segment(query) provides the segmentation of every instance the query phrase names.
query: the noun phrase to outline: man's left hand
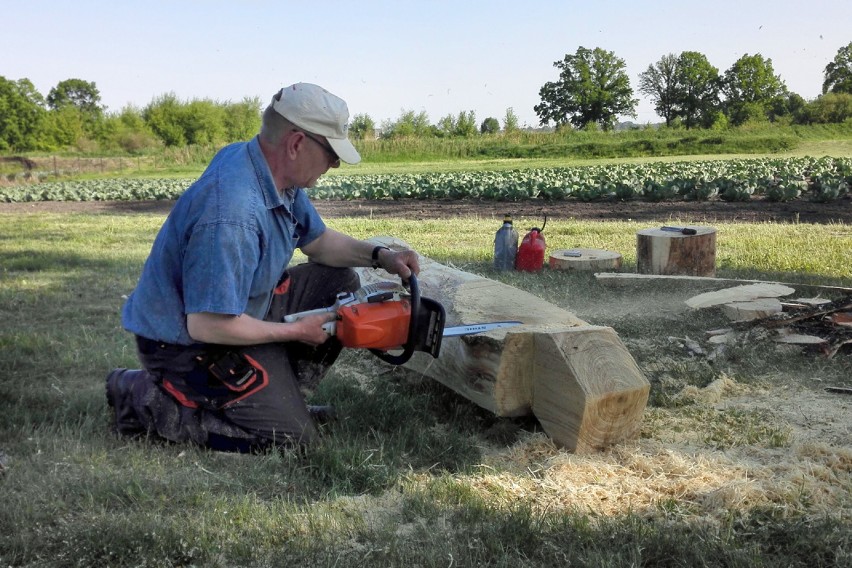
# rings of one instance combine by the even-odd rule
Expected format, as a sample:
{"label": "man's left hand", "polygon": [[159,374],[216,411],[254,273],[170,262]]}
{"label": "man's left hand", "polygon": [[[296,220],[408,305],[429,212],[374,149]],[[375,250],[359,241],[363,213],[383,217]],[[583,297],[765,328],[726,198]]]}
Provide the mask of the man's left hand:
{"label": "man's left hand", "polygon": [[418,255],[415,251],[411,250],[396,251],[385,249],[381,249],[378,254],[378,263],[383,269],[392,274],[397,274],[404,280],[408,280],[413,271],[416,277],[420,271]]}

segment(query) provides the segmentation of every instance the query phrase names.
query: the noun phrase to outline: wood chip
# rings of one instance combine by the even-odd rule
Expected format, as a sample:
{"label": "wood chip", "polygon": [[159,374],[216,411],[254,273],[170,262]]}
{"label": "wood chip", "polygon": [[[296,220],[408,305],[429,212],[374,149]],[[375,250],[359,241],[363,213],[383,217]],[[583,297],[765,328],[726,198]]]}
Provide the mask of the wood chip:
{"label": "wood chip", "polygon": [[782,312],[783,308],[780,301],[775,298],[762,298],[751,301],[726,303],[722,307],[723,312],[733,321],[747,321],[769,317],[771,315]]}
{"label": "wood chip", "polygon": [[812,335],[791,333],[789,334],[785,334],[777,338],[775,341],[779,343],[803,345],[820,345],[829,343],[826,339]]}

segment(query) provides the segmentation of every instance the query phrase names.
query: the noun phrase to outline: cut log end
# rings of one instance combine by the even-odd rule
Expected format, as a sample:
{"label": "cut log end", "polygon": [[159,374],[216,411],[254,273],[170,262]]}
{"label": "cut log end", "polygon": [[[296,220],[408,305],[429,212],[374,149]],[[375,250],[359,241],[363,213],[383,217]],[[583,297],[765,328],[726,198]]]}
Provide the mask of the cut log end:
{"label": "cut log end", "polygon": [[558,335],[536,334],[532,409],[545,431],[559,444],[576,452],[596,451],[636,436],[641,428],[641,418],[649,397],[650,385],[612,328],[587,326],[567,331]]}

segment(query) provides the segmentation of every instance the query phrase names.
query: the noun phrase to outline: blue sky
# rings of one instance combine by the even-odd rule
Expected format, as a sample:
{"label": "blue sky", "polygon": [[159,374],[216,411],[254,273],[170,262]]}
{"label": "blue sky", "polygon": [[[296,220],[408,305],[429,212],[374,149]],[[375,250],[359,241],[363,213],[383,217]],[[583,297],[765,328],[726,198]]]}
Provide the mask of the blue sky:
{"label": "blue sky", "polygon": [[501,120],[510,106],[522,124],[537,125],[534,109],[541,85],[559,76],[552,63],[581,46],[612,51],[626,62],[628,75],[639,99],[637,123],[659,121],[649,100],[638,93],[638,75],[666,54],[689,50],[702,52],[722,73],[745,53],[767,56],[789,89],[808,99],[819,96],[825,66],[852,38],[852,2],[846,0],[633,1],[443,0],[426,1],[248,0],[77,0],[0,0],[0,75],[11,80],[29,78],[44,96],[59,82],[72,77],[94,82],[110,112],[131,104],[141,107],[167,92],[183,100],[198,98],[235,102],[247,97],[260,97],[265,104],[278,88],[298,81],[315,82],[347,100],[351,114],[368,113],[377,123],[398,117],[403,110],[425,111],[433,124],[446,115],[473,110],[479,123],[490,115]]}

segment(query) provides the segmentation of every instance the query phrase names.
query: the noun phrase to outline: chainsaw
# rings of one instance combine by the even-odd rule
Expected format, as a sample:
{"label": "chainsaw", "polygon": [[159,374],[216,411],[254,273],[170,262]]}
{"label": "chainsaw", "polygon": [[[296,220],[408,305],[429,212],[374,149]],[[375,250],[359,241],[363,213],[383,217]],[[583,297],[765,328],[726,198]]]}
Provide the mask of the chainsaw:
{"label": "chainsaw", "polygon": [[[340,293],[332,306],[286,315],[283,321],[291,323],[310,315],[336,313],[336,319],[324,324],[323,328],[329,335],[337,337],[345,348],[366,348],[381,359],[393,365],[401,365],[408,361],[415,351],[426,352],[436,359],[439,355],[443,338],[470,335],[521,324],[521,321],[505,321],[445,327],[445,311],[442,305],[433,299],[421,297],[417,277],[413,273],[408,280],[408,290],[402,285],[387,281],[366,285],[354,292]],[[401,349],[401,354],[388,353]]]}

